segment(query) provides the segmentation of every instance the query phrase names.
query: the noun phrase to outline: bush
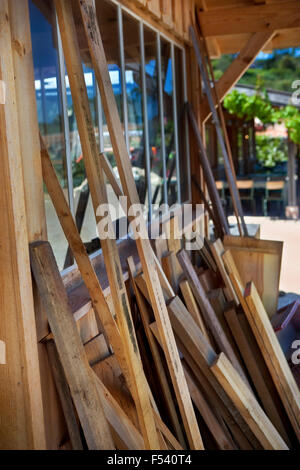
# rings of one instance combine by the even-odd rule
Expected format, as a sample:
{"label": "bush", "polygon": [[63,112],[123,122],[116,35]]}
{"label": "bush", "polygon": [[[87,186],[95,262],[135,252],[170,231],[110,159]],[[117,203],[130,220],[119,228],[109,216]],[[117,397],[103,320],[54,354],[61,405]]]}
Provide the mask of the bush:
{"label": "bush", "polygon": [[268,168],[272,168],[276,166],[276,164],[287,161],[287,156],[284,150],[284,144],[281,138],[273,138],[263,135],[256,135],[256,146],[257,158],[261,165]]}

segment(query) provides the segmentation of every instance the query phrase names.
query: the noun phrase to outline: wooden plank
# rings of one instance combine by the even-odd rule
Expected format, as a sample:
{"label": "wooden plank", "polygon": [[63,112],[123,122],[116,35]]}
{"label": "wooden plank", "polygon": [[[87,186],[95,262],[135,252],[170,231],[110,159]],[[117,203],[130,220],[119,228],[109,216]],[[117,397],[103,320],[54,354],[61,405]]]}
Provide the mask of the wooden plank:
{"label": "wooden plank", "polygon": [[60,400],[67,426],[72,447],[73,450],[83,450],[83,447],[80,435],[80,431],[75,412],[74,413],[74,408],[71,395],[62,366],[59,359],[54,341],[51,340],[46,343],[49,360],[51,368],[55,383],[59,396]]}
{"label": "wooden plank", "polygon": [[5,82],[6,94],[5,104],[0,104],[0,208],[0,243],[1,247],[0,278],[1,285],[0,316],[1,339],[6,343],[6,364],[0,367],[0,414],[1,418],[0,435],[0,449],[46,449],[40,370],[37,343],[34,305],[28,248],[27,222],[19,130],[19,118],[16,98],[15,79],[10,21],[9,2],[5,0],[0,3],[0,21],[1,25],[0,42],[0,81]]}
{"label": "wooden plank", "polygon": [[172,0],[173,4],[173,15],[174,29],[174,33],[180,36],[180,38],[183,34],[183,8],[182,1],[180,0]]}
{"label": "wooden plank", "polygon": [[229,302],[234,301],[236,305],[239,305],[239,301],[237,296],[234,290],[229,277],[226,271],[222,258],[222,256],[225,250],[221,240],[217,239],[215,242],[211,243],[210,247],[216,263],[224,283],[226,287],[224,291],[226,297]]}
{"label": "wooden plank", "polygon": [[77,330],[75,321],[70,310],[66,293],[50,244],[46,242],[37,242],[30,245],[31,265],[37,286],[45,308],[51,330],[53,334],[63,369],[69,385],[71,394],[82,426],[89,449],[114,449],[114,445],[102,407],[101,399],[97,393],[94,380]]}
{"label": "wooden plank", "polygon": [[[153,251],[149,241],[145,220],[140,216],[140,233],[136,241],[154,312],[159,328],[170,373],[184,424],[191,448],[196,449],[202,449],[203,445],[183,371],[180,363],[175,341],[157,272]],[[96,17],[92,0],[83,0],[79,3],[95,73],[99,88],[113,148],[118,167],[123,190],[128,199],[129,206],[138,205],[135,207],[141,207],[132,171],[129,155],[127,149],[112,87],[110,81],[106,59],[98,24],[89,19]],[[61,3],[57,0],[56,5]]]}
{"label": "wooden plank", "polygon": [[213,373],[248,424],[250,428],[258,439],[264,449],[271,450],[288,450],[287,446],[277,431],[256,400],[254,396],[250,391],[223,352],[221,353],[215,362],[211,367]]}
{"label": "wooden plank", "polygon": [[217,444],[220,450],[234,450],[235,446],[225,433],[223,428],[215,416],[213,412],[210,408],[205,398],[197,386],[187,368],[185,368],[185,374],[191,395],[194,403],[201,415]]}
{"label": "wooden plank", "polygon": [[162,21],[164,23],[165,27],[169,29],[173,29],[174,25],[173,18],[173,0],[161,0]]}
{"label": "wooden plank", "polygon": [[204,375],[223,403],[233,418],[254,448],[257,448],[257,440],[236,408],[228,398],[226,394],[209,369],[217,358],[217,354],[204,337],[199,328],[189,313],[182,304],[179,298],[175,297],[168,305],[168,309],[173,328],[176,336],[176,341],[180,350],[197,378],[199,377],[199,369],[201,373],[199,379],[201,384],[202,375]]}
{"label": "wooden plank", "polygon": [[181,250],[177,255],[179,261],[190,283],[191,288],[207,324],[217,344],[221,351],[226,353],[241,376],[247,383],[247,380],[234,351],[233,351],[232,347],[223,331],[219,321],[212,307],[200,281],[185,250]]}
{"label": "wooden plank", "polygon": [[143,439],[140,433],[128,417],[125,412],[99,378],[94,371],[94,380],[102,401],[103,408],[106,418],[110,425],[115,441],[117,436],[118,442],[122,445],[124,449],[131,450],[142,450],[145,448]]}
{"label": "wooden plank", "polygon": [[239,316],[234,309],[229,309],[224,314],[248,371],[259,398],[266,413],[277,430],[289,446],[289,439],[280,415],[276,406],[274,399],[276,392],[272,383],[267,369],[265,366],[263,358],[256,344],[253,344],[254,338],[252,342],[250,343],[251,330],[246,333],[241,324],[241,313]]}
{"label": "wooden plank", "polygon": [[99,334],[91,340],[85,344],[84,345],[84,346],[88,361],[91,367],[98,362],[106,358],[110,355],[110,352],[103,334]]}
{"label": "wooden plank", "polygon": [[263,5],[257,5],[218,9],[218,10],[199,11],[198,16],[204,36],[207,37],[212,37],[238,34],[262,32],[267,32],[271,30],[276,30],[300,27],[300,20],[299,5],[297,1],[286,1],[283,6],[281,2]]}
{"label": "wooden plank", "polygon": [[[105,225],[108,224],[110,236],[106,238],[101,237],[101,245],[112,295],[114,306],[128,367],[130,374],[130,388],[136,405],[142,432],[147,448],[152,449],[159,449],[159,443],[148,391],[148,385],[143,372],[134,327],[132,321],[129,302],[122,274],[122,270],[111,219],[109,213],[105,217]],[[99,230],[99,224],[103,218],[99,213],[99,206],[108,203],[107,194],[103,171],[101,166],[94,132],[86,87],[71,4],[62,0],[55,0],[55,3],[71,90],[88,180],[91,193],[96,220]],[[92,1],[91,6],[92,19],[96,18],[96,12]],[[79,9],[84,10],[83,1]],[[88,25],[93,26],[89,20]],[[121,139],[125,140],[122,133]]]}
{"label": "wooden plank", "polygon": [[[178,261],[174,252],[169,252],[161,258],[161,262],[162,268],[170,284],[175,292],[177,293],[179,280],[180,272],[178,277],[178,270],[176,270],[176,266],[178,265]],[[180,267],[180,271],[182,271],[181,269]]]}
{"label": "wooden plank", "polygon": [[160,0],[147,0],[147,8],[150,14],[154,16],[154,18],[159,19],[161,18],[161,13]]}
{"label": "wooden plank", "polygon": [[180,282],[180,288],[186,305],[187,309],[190,313],[199,327],[201,331],[208,341],[210,341],[209,339],[209,335],[201,313],[199,309],[192,291],[188,281],[187,280]]}
{"label": "wooden plank", "polygon": [[[234,86],[251,65],[258,54],[270,40],[274,36],[275,32],[273,29],[272,31],[262,32],[258,32],[252,35],[240,52],[236,59],[231,64],[223,74],[216,84],[216,89],[220,102],[222,102],[226,95]],[[201,117],[204,124],[212,114],[206,96],[203,97],[200,104],[201,110]]]}
{"label": "wooden plank", "polygon": [[224,245],[225,249],[230,249],[237,268],[244,285],[249,281],[253,281],[258,287],[259,293],[270,318],[277,311],[277,307],[279,291],[279,287],[283,242],[263,240],[256,239],[251,237],[239,237],[225,236],[224,241]]}
{"label": "wooden plank", "polygon": [[162,392],[170,419],[179,440],[184,447],[185,443],[180,424],[179,423],[176,410],[166,374],[157,344],[150,327],[151,320],[148,307],[136,284],[135,279],[137,272],[132,256],[127,261],[131,283],[133,287],[139,310],[147,339],[151,350],[152,356],[159,379]]}
{"label": "wooden plank", "polygon": [[84,344],[88,342],[98,335],[101,331],[98,326],[93,308],[91,308],[82,318],[78,319],[76,323],[81,339],[83,343]]}
{"label": "wooden plank", "polygon": [[[214,438],[218,444],[219,447],[224,450],[233,449],[235,446],[227,432],[222,427],[210,409],[207,400],[204,398],[199,389],[199,383],[194,380],[192,369],[188,365],[184,358],[182,358],[182,363],[192,399],[194,403],[208,427],[212,431]],[[160,345],[161,345],[161,341],[158,332],[157,324],[153,322],[150,326],[152,332]],[[196,366],[196,375],[201,377],[200,381],[205,389],[204,385],[207,381],[204,375],[200,373]],[[213,388],[208,384],[209,388],[208,395],[211,398],[215,393]],[[184,350],[184,356],[187,354]]]}
{"label": "wooden plank", "polygon": [[276,336],[255,286],[253,282],[247,284],[244,295],[248,308],[245,313],[261,350],[274,382],[290,420],[298,439],[300,439],[300,392],[295,381],[285,357]]}
{"label": "wooden plank", "polygon": [[6,345],[4,341],[0,340],[0,364],[2,365],[6,364]]}

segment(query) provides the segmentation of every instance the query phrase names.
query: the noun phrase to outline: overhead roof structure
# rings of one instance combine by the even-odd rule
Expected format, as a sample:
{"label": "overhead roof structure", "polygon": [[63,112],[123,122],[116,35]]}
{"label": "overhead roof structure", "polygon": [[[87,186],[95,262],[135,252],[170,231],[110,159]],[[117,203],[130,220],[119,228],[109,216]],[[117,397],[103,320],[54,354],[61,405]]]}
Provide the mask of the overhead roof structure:
{"label": "overhead roof structure", "polygon": [[200,0],[198,4],[198,16],[203,35],[209,39],[209,45],[211,56],[218,57],[223,54],[238,53],[246,44],[254,33],[258,33],[275,32],[271,39],[264,45],[263,51],[269,52],[277,48],[299,47],[300,43],[300,14],[299,1],[293,0]]}

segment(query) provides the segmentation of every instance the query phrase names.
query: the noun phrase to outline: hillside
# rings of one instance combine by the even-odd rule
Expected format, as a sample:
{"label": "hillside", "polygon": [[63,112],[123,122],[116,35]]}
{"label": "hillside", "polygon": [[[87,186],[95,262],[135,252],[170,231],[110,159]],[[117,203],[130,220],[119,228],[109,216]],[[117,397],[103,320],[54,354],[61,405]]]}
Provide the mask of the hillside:
{"label": "hillside", "polygon": [[[239,83],[247,85],[251,85],[255,86],[257,83],[264,88],[269,88],[277,90],[292,92],[291,83],[296,80],[300,80],[300,48],[292,48],[294,49],[276,50],[271,54],[260,54],[254,63],[241,79]],[[225,55],[218,59],[213,60],[213,65],[216,79],[219,79],[222,74],[234,59],[235,55]]]}

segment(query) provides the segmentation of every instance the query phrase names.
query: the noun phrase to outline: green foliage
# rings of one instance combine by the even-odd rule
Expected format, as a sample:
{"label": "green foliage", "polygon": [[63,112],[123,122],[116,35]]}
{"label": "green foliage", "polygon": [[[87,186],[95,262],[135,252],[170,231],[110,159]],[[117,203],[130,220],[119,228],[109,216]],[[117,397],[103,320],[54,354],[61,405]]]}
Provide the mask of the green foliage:
{"label": "green foliage", "polygon": [[281,119],[284,121],[285,125],[289,132],[290,139],[297,144],[300,144],[300,113],[299,111],[296,107],[289,105],[282,110],[281,111]]}
{"label": "green foliage", "polygon": [[273,138],[263,135],[256,135],[256,145],[257,159],[264,167],[271,168],[275,167],[277,163],[287,161],[287,155],[284,149],[282,139],[278,138]]}
{"label": "green foliage", "polygon": [[[265,88],[291,92],[291,85],[293,81],[299,79],[300,73],[300,56],[297,54],[295,48],[283,51],[274,51],[272,55],[262,59],[257,59],[254,63],[243,76],[239,82],[241,84],[255,86],[258,80],[260,80]],[[234,59],[236,55],[230,54],[232,55],[224,55],[219,59],[213,61],[214,72],[217,80],[219,78]]]}
{"label": "green foliage", "polygon": [[257,91],[253,96],[249,96],[243,93],[238,92],[237,90],[234,90],[224,98],[224,106],[229,112],[229,113],[237,115],[240,118],[249,121],[256,117],[264,124],[275,123],[278,119],[277,114],[275,110],[270,103],[266,92],[261,92]]}

